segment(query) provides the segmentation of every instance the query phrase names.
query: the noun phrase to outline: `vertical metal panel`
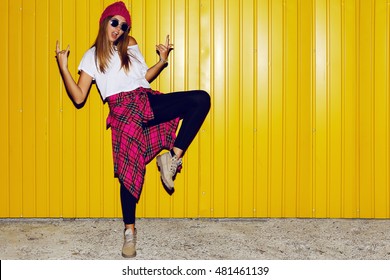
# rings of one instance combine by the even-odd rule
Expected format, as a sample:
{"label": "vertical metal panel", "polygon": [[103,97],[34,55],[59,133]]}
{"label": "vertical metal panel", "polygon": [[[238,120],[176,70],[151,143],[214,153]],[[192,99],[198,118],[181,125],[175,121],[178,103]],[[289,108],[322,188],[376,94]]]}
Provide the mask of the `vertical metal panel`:
{"label": "vertical metal panel", "polygon": [[36,88],[36,74],[35,67],[36,63],[35,54],[35,35],[36,31],[35,20],[35,3],[32,1],[22,1],[22,29],[24,32],[22,39],[22,56],[21,74],[22,96],[21,112],[22,120],[22,147],[23,159],[21,163],[23,171],[21,175],[22,179],[22,183],[26,182],[30,182],[30,188],[23,188],[22,195],[22,210],[26,216],[36,216],[36,155],[35,151],[36,143],[36,138],[35,134],[36,128],[36,91],[31,92],[29,88]]}
{"label": "vertical metal panel", "polygon": [[[61,96],[65,94],[58,75],[58,68],[55,60],[51,52],[46,53],[48,58],[49,68],[49,76],[46,77],[49,88],[47,100],[48,114],[48,160],[48,175],[48,203],[49,203],[47,215],[49,217],[62,217],[63,213],[62,208],[63,204],[62,195],[62,179],[63,177],[61,172],[62,166],[62,159],[61,155],[62,139],[60,121],[60,104]],[[62,22],[61,9],[59,1],[51,1],[49,4],[49,19],[48,23],[49,35],[45,43],[51,51],[53,47],[49,45],[57,40],[63,43],[61,30]],[[19,214],[23,217],[23,212]],[[19,188],[24,186],[18,186]]]}
{"label": "vertical metal panel", "polygon": [[256,162],[255,163],[255,178],[254,182],[255,190],[255,209],[254,213],[258,216],[269,216],[268,206],[269,192],[269,166],[268,164],[270,155],[269,152],[269,136],[268,138],[269,130],[269,86],[268,70],[271,64],[270,58],[269,37],[269,12],[270,3],[266,0],[258,1],[256,10],[257,14],[256,34],[257,60],[257,70],[256,89],[255,96],[257,100],[255,104],[256,108],[255,112],[256,116],[255,123],[256,123],[255,146],[254,150]]}
{"label": "vertical metal panel", "polygon": [[49,59],[51,58],[48,54],[54,54],[48,44],[47,40],[49,32],[49,1],[36,1],[35,12],[36,17],[35,24],[35,28],[40,27],[41,32],[33,31],[32,33],[35,37],[34,43],[35,51],[34,57],[35,61],[34,69],[32,70],[35,74],[35,90],[34,94],[35,98],[35,128],[36,146],[34,150],[35,154],[35,161],[36,179],[35,184],[36,191],[35,195],[36,201],[36,208],[35,217],[47,217],[49,214],[49,189],[48,178],[49,170],[48,155],[49,139],[48,135],[49,115],[48,117],[49,109],[48,105],[49,91]]}
{"label": "vertical metal panel", "polygon": [[389,4],[388,1],[375,1],[373,5],[374,12],[373,17],[374,31],[374,62],[373,76],[374,98],[374,159],[375,195],[374,200],[375,204],[374,213],[374,217],[382,218],[389,216],[389,186],[390,182],[388,177],[389,169],[388,160],[389,162],[389,140],[388,136],[389,108],[389,93],[387,85],[388,81],[388,76],[387,74],[389,61],[388,52],[389,46],[386,41],[389,34],[389,26],[386,21],[386,9]]}
{"label": "vertical metal panel", "polygon": [[315,84],[314,80],[315,70],[315,56],[316,52],[315,45],[315,17],[313,12],[315,7],[314,1],[306,1],[302,0],[298,2],[298,63],[297,67],[298,83],[297,87],[298,97],[298,106],[297,110],[298,114],[297,143],[297,194],[296,198],[297,204],[297,217],[309,217],[313,216],[314,203],[313,199],[314,191],[313,187],[315,166],[314,164],[315,130],[314,123],[315,101],[314,90]]}
{"label": "vertical metal panel", "polygon": [[356,22],[357,22],[357,13],[359,4],[355,1],[345,1],[342,7],[342,90],[342,109],[344,114],[342,120],[342,201],[343,205],[342,210],[342,217],[358,217],[357,205],[358,199],[358,157],[357,146],[358,140],[358,112],[357,108],[358,100],[358,65],[357,56],[358,52],[357,43],[358,38]]}
{"label": "vertical metal panel", "polygon": [[359,60],[360,67],[359,80],[359,110],[360,148],[360,217],[369,217],[374,216],[374,193],[375,183],[373,175],[373,171],[374,167],[373,162],[374,151],[373,142],[374,133],[373,128],[373,100],[374,96],[373,87],[373,45],[374,41],[373,26],[373,1],[361,1],[359,13],[359,35],[360,39]]}
{"label": "vertical metal panel", "polygon": [[283,200],[283,210],[282,215],[285,217],[297,217],[297,170],[298,121],[298,99],[299,95],[298,88],[298,50],[299,46],[298,39],[298,1],[283,1],[285,38],[284,41],[284,70],[285,84],[283,89],[284,95],[284,134],[283,143],[284,149],[283,153],[285,159],[283,165],[283,169],[285,173],[283,180],[284,189]]}
{"label": "vertical metal panel", "polygon": [[[171,196],[164,192],[154,161],[148,166],[144,189],[137,211],[138,217],[299,217],[390,218],[390,138],[390,0],[146,0],[126,0],[133,22],[132,36],[136,38],[149,66],[157,61],[155,46],[169,34],[175,46],[169,66],[151,86],[164,92],[203,88],[210,93],[212,101],[211,112],[185,156],[183,173],[177,176],[175,193]],[[94,43],[101,11],[114,0],[3,0],[0,20],[7,43],[0,45],[0,80],[4,94],[0,106],[3,134],[0,140],[0,217],[120,217],[119,186],[113,175],[110,132],[105,130],[105,121],[108,111],[94,85],[84,107],[78,111],[69,99],[61,81],[54,55],[55,41],[59,40],[63,48],[70,44],[69,70],[77,78],[77,66],[83,54]]]}
{"label": "vertical metal panel", "polygon": [[9,67],[10,60],[9,55],[9,39],[10,35],[9,30],[9,13],[10,7],[8,1],[5,1],[3,7],[0,11],[0,23],[4,29],[4,38],[7,38],[5,43],[0,44],[0,62],[0,73],[3,91],[3,95],[2,102],[0,102],[0,117],[2,121],[2,135],[0,138],[0,202],[0,208],[1,216],[10,216],[10,168],[10,133],[10,101],[9,92],[10,88],[9,81],[10,80]]}
{"label": "vertical metal panel", "polygon": [[[8,176],[10,181],[9,186],[19,186],[17,187],[9,188],[10,209],[9,214],[12,216],[19,216],[23,211],[23,190],[21,186],[23,186],[23,147],[23,137],[22,133],[23,127],[23,120],[22,93],[23,85],[21,81],[22,73],[22,1],[13,1],[9,3],[9,19],[15,20],[9,30],[9,51],[8,53],[11,60],[8,65],[8,76],[9,94],[9,109],[9,122],[10,122],[8,134],[9,140],[9,162],[10,168]],[[17,32],[12,32],[13,29]]]}

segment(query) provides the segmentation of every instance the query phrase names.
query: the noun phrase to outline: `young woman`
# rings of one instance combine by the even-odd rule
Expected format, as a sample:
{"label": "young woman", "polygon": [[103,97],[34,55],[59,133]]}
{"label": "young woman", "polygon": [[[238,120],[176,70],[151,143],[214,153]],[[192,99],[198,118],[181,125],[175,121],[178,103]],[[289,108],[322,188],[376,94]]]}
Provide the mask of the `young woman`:
{"label": "young woman", "polygon": [[[99,30],[95,43],[84,55],[79,66],[79,76],[77,84],[68,69],[68,57],[70,49],[69,45],[65,50],[61,50],[57,40],[56,47],[56,57],[64,84],[73,102],[80,105],[85,102],[92,82],[95,81],[103,100],[108,103],[110,110],[106,126],[111,128],[115,176],[119,178],[123,219],[125,226],[122,253],[123,257],[134,257],[136,253],[136,240],[135,215],[136,205],[139,199],[143,185],[146,165],[163,149],[170,150],[157,157],[157,162],[163,183],[171,190],[175,186],[173,181],[177,171],[181,168],[183,155],[198,132],[210,108],[210,96],[204,91],[198,90],[165,94],[160,93],[151,89],[150,84],[161,72],[167,66],[169,53],[173,48],[167,35],[166,43],[157,45],[156,50],[160,58],[154,66],[148,68],[135,39],[129,35],[131,24],[130,14],[123,2],[115,2],[107,7],[102,13],[99,23]],[[175,135],[179,119],[182,119],[182,124],[177,136]]]}

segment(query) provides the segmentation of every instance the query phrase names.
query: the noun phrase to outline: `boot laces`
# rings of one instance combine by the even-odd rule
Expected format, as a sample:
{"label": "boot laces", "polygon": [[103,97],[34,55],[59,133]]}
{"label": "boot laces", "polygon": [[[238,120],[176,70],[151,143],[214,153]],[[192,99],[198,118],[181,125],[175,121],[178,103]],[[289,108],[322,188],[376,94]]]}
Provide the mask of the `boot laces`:
{"label": "boot laces", "polygon": [[169,167],[169,170],[173,177],[175,175],[178,167],[179,166],[182,164],[182,158],[178,159],[177,156],[173,156],[171,159],[171,163]]}

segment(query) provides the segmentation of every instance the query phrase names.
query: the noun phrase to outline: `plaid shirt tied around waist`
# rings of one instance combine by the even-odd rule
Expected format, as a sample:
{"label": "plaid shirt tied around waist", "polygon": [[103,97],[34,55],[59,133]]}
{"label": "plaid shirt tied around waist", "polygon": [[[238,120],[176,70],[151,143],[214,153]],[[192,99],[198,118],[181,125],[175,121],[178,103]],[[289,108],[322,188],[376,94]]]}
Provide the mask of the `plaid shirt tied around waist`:
{"label": "plaid shirt tied around waist", "polygon": [[161,94],[160,92],[145,88],[138,88],[129,92],[123,92],[107,97],[110,112],[107,118],[107,129],[111,127],[112,139],[112,146],[114,166],[114,174],[124,185],[136,199],[139,199],[143,185],[146,168],[146,164],[150,162],[162,149],[172,149],[176,138],[176,132],[180,118],[175,119],[171,121],[152,126],[147,126],[147,122],[154,118],[153,112],[150,106],[147,94],[149,92],[153,94]]}

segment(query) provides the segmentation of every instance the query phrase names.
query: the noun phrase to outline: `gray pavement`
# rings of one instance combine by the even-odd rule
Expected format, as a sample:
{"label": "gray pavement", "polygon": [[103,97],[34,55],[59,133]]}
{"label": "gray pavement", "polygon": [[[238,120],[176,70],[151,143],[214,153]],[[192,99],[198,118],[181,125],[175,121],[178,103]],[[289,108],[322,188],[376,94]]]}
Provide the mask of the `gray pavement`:
{"label": "gray pavement", "polygon": [[[229,260],[233,259],[246,260],[329,260],[390,260],[390,220],[360,219],[138,219],[136,226],[138,231],[137,250],[137,260]],[[54,259],[93,260],[122,260],[121,249],[123,238],[123,226],[120,219],[0,219],[0,260],[50,260]]]}

